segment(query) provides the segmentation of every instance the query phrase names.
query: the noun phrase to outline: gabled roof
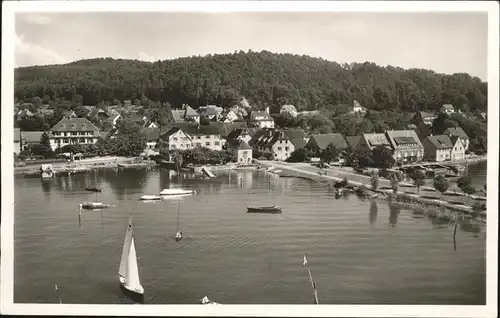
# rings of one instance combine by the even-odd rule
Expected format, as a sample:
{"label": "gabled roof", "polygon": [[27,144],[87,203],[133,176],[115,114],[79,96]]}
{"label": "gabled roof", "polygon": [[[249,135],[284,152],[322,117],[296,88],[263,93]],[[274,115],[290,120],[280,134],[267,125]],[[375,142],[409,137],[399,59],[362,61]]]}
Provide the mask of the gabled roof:
{"label": "gabled roof", "polygon": [[461,137],[457,136],[453,136],[449,137],[453,146],[455,146],[458,140],[461,140]]}
{"label": "gabled roof", "polygon": [[296,139],[291,139],[291,141],[294,146],[296,150],[299,149],[306,147],[307,141],[303,139],[305,138],[294,138]]}
{"label": "gabled roof", "polygon": [[53,132],[76,131],[99,131],[99,129],[91,123],[88,119],[84,118],[75,118],[77,117],[69,119],[65,118],[61,119],[57,124],[52,127],[51,131]]}
{"label": "gabled roof", "polygon": [[358,144],[362,137],[363,136],[359,135],[357,136],[346,136],[345,138],[348,145],[350,147],[354,149]]}
{"label": "gabled roof", "polygon": [[158,128],[143,128],[143,133],[146,138],[147,141],[149,142],[158,140],[160,135],[160,129]]}
{"label": "gabled roof", "polygon": [[185,133],[189,135],[219,135],[224,138],[230,134],[234,129],[239,128],[246,128],[246,123],[243,122],[239,123],[226,123],[212,122],[208,125],[199,125],[191,123],[173,123],[174,128],[179,128]]}
{"label": "gabled roof", "polygon": [[214,116],[222,114],[223,110],[223,108],[222,107],[218,107],[214,105],[209,105],[205,106],[200,106],[198,109],[198,113],[209,116]]}
{"label": "gabled roof", "polygon": [[461,127],[456,127],[458,128],[449,127],[451,128],[447,128],[444,133],[445,134],[449,136],[458,136],[467,139],[469,139],[468,135],[465,132]]}
{"label": "gabled roof", "polygon": [[285,129],[283,131],[286,136],[293,140],[293,139],[302,138],[306,137],[306,132],[302,129]]}
{"label": "gabled roof", "polygon": [[284,133],[278,130],[274,129],[265,128],[256,132],[256,134],[254,135],[250,141],[250,145],[260,147],[272,147],[277,141],[282,140],[289,140],[291,141]]}
{"label": "gabled roof", "polygon": [[184,113],[184,117],[197,117],[201,115],[193,109],[193,108],[188,105],[186,105],[186,108]]}
{"label": "gabled roof", "polygon": [[326,149],[329,144],[332,143],[339,149],[344,149],[348,147],[348,146],[343,136],[339,133],[330,133],[328,134],[315,134],[311,135],[310,141],[310,143],[313,139],[321,150],[322,150]]}
{"label": "gabled roof", "polygon": [[243,140],[240,140],[240,141],[237,146],[236,149],[239,150],[251,150],[252,148],[248,143]]}
{"label": "gabled roof", "polygon": [[255,129],[247,128],[235,128],[227,135],[227,139],[236,139],[241,136],[247,134],[251,136],[253,136],[253,133],[254,135],[256,131]]}
{"label": "gabled roof", "polygon": [[404,149],[410,147],[424,148],[414,130],[392,130],[386,132],[387,139],[388,139],[394,149]]}
{"label": "gabled roof", "polygon": [[449,149],[453,148],[453,146],[452,142],[448,136],[446,135],[432,135],[434,136],[429,136],[426,138],[429,143],[429,145],[433,146],[436,149]]}
{"label": "gabled roof", "polygon": [[183,122],[184,120],[184,116],[185,110],[172,109],[172,116],[175,122]]}
{"label": "gabled roof", "polygon": [[44,132],[42,131],[22,131],[21,134],[22,139],[26,141],[27,142],[39,142],[41,139],[41,137]]}
{"label": "gabled roof", "polygon": [[369,134],[363,134],[363,138],[364,138],[370,150],[378,146],[390,146],[390,143],[385,134],[379,133],[373,133]]}

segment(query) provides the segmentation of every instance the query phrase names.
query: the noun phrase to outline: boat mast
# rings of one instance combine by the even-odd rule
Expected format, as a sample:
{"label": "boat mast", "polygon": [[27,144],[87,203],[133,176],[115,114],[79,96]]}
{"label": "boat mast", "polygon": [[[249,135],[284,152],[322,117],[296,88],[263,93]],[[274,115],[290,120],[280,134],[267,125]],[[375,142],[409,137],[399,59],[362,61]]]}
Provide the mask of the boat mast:
{"label": "boat mast", "polygon": [[180,198],[178,201],[178,207],[177,211],[178,209],[177,213],[178,211],[177,220],[177,228],[178,232],[180,230],[179,225],[180,209]]}
{"label": "boat mast", "polygon": [[307,272],[308,270],[309,277],[311,284],[316,305],[319,305],[318,297],[318,293],[316,288],[316,284],[313,280],[310,268],[308,266],[307,260],[305,255],[304,254],[303,266],[306,267]]}

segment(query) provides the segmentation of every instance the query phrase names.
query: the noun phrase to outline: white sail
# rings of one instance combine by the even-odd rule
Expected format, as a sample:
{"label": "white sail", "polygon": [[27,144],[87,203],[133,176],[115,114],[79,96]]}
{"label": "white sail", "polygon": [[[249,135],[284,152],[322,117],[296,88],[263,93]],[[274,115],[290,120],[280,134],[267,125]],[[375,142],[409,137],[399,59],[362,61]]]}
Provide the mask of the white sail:
{"label": "white sail", "polygon": [[131,219],[130,217],[129,222],[129,223],[126,234],[123,248],[121,260],[118,273],[120,276],[125,278],[127,277],[128,259],[130,249],[132,241],[133,235],[132,217]]}
{"label": "white sail", "polygon": [[136,253],[135,248],[134,239],[132,238],[130,249],[128,256],[128,261],[126,281],[125,285],[129,290],[138,291],[142,291],[143,289],[140,283],[138,268]]}

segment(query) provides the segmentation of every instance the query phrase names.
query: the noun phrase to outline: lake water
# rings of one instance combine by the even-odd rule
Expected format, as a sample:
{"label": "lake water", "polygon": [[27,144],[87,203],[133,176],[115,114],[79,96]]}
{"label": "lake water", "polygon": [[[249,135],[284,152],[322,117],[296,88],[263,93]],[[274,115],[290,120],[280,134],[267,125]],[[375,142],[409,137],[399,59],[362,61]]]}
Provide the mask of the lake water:
{"label": "lake water", "polygon": [[[464,223],[459,226],[455,248],[453,242],[453,226],[427,219],[409,210],[390,207],[387,202],[362,200],[353,195],[338,199],[324,186],[306,180],[274,177],[255,171],[218,172],[215,179],[206,180],[161,169],[149,170],[101,171],[56,178],[46,182],[36,178],[15,178],[15,269],[14,302],[19,303],[56,303],[55,284],[64,303],[87,304],[115,304],[132,302],[120,291],[117,274],[128,218],[133,215],[136,232],[135,240],[141,281],[145,289],[145,304],[195,304],[205,295],[218,302],[228,304],[312,304],[313,300],[308,274],[302,264],[304,253],[317,285],[320,304],[485,304],[486,286],[486,237],[485,227]],[[151,203],[137,201],[142,194],[155,194],[167,187],[195,188],[197,195]],[[83,189],[94,186],[104,189],[99,199],[117,206],[101,211],[83,211],[82,218],[78,218],[78,204],[96,197]],[[250,205],[276,205],[283,206],[283,215],[246,214],[246,207]],[[180,243],[172,239],[179,223],[185,237]]]}

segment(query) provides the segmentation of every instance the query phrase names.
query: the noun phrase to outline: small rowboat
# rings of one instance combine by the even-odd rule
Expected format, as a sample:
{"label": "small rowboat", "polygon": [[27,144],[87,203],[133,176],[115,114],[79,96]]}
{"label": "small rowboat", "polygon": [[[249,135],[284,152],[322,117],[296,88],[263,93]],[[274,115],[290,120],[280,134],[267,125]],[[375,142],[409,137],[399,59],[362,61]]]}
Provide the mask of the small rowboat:
{"label": "small rowboat", "polygon": [[282,213],[282,211],[281,207],[277,206],[267,206],[262,207],[247,207],[247,212],[250,213],[269,213],[278,214]]}
{"label": "small rowboat", "polygon": [[102,190],[98,188],[92,187],[88,187],[84,189],[87,191],[94,192],[102,192]]}
{"label": "small rowboat", "polygon": [[196,192],[195,190],[183,189],[165,189],[160,192],[160,195],[181,195],[192,194],[196,194]]}
{"label": "small rowboat", "polygon": [[82,204],[80,204],[80,208],[87,209],[99,209],[112,207],[113,206],[109,204],[105,204],[101,202],[85,202]]}
{"label": "small rowboat", "polygon": [[157,195],[145,195],[141,196],[139,200],[147,201],[152,200],[162,200],[162,197]]}

